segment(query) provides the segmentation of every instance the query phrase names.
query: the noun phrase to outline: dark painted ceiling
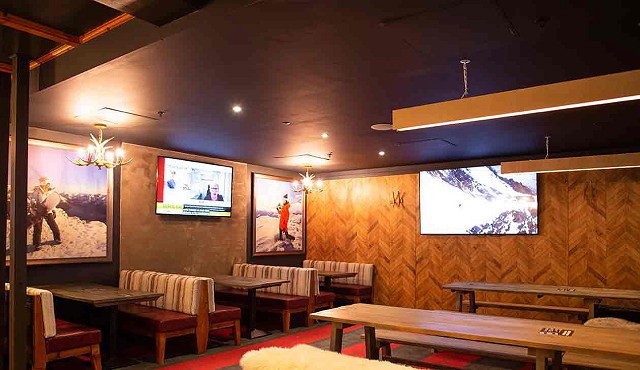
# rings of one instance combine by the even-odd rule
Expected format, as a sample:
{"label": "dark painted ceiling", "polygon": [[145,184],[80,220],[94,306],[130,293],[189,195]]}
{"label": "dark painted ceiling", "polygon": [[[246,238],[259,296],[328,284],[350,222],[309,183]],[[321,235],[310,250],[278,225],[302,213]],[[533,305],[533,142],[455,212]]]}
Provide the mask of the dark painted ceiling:
{"label": "dark painted ceiling", "polygon": [[[92,129],[90,112],[105,106],[150,117],[130,117],[130,122],[110,126],[106,134],[123,141],[292,170],[302,170],[292,159],[273,158],[308,153],[320,156],[333,152],[332,160],[313,169],[320,172],[483,158],[544,155],[544,136],[551,136],[551,154],[631,152],[640,150],[640,103],[635,102],[405,132],[379,132],[369,129],[373,123],[390,122],[392,109],[460,98],[463,89],[460,59],[469,58],[469,88],[472,96],[640,68],[640,1],[508,1],[504,0],[370,1],[281,0],[235,1],[216,0],[198,11],[159,28],[136,19],[42,67],[39,85],[44,88],[31,94],[31,125],[38,127],[85,135]],[[233,104],[243,105],[242,114],[231,113]],[[111,55],[118,58],[89,69]],[[379,149],[388,153],[383,159],[376,156]],[[329,139],[320,139],[321,132],[328,132]]]}

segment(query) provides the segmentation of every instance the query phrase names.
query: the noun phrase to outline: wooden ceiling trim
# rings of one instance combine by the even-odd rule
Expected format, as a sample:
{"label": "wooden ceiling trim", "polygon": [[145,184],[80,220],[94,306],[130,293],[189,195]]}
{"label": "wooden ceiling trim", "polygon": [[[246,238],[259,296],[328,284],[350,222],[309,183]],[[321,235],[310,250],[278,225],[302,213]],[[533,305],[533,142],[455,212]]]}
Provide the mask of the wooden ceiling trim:
{"label": "wooden ceiling trim", "polygon": [[80,43],[85,43],[131,20],[135,18],[132,14],[124,13],[114,18],[91,30],[80,36]]}
{"label": "wooden ceiling trim", "polygon": [[80,45],[80,38],[77,36],[68,34],[60,30],[35,22],[1,11],[0,12],[0,24],[4,26],[8,27],[44,38],[57,42],[74,46]]}
{"label": "wooden ceiling trim", "polygon": [[[135,18],[135,17],[126,13],[124,13],[102,24],[78,37],[78,44],[76,45],[65,44],[57,47],[45,54],[30,62],[30,71],[45,63],[50,61],[63,54],[75,48],[75,46],[83,44]],[[12,73],[11,65],[0,63],[0,72]]]}

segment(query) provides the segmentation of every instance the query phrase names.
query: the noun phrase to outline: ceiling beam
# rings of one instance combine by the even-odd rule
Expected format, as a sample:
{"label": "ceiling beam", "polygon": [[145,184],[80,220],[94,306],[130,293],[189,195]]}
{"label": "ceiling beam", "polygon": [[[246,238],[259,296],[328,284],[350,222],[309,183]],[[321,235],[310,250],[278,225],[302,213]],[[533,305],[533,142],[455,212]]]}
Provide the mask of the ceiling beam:
{"label": "ceiling beam", "polygon": [[0,24],[4,26],[8,27],[57,42],[64,44],[75,46],[80,45],[80,38],[77,36],[68,34],[60,30],[10,14],[0,10]]}
{"label": "ceiling beam", "polygon": [[[83,44],[127,22],[135,17],[129,14],[124,13],[92,29],[78,37],[78,45]],[[50,61],[63,54],[75,48],[74,45],[65,44],[58,47],[30,62],[30,71],[45,63]],[[10,64],[0,63],[0,72],[12,73],[12,70]]]}

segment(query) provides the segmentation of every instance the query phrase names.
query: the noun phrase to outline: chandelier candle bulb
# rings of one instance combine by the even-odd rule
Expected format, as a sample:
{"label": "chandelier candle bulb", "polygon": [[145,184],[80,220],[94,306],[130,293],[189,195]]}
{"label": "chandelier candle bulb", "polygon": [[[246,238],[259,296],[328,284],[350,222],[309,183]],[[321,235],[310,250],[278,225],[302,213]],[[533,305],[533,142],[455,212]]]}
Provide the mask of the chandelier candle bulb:
{"label": "chandelier candle bulb", "polygon": [[103,124],[96,124],[95,127],[100,131],[97,138],[92,134],[90,134],[92,144],[87,146],[86,154],[82,149],[78,150],[78,158],[74,160],[67,157],[68,160],[78,166],[89,166],[94,165],[100,169],[103,167],[110,169],[130,163],[131,159],[125,161],[124,152],[120,147],[114,150],[110,150],[114,147],[106,145],[114,138],[103,139],[102,130],[107,126]]}

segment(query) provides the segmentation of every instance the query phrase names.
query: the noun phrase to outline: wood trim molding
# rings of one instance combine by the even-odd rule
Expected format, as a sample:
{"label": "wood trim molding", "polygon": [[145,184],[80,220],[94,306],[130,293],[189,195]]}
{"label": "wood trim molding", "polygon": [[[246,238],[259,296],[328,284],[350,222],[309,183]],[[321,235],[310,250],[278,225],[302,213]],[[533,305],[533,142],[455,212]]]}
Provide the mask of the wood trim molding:
{"label": "wood trim molding", "polygon": [[[77,42],[73,43],[67,42],[63,42],[63,45],[57,47],[45,54],[30,62],[29,67],[32,70],[44,64],[73,49],[77,46],[85,43],[135,18],[134,16],[124,13],[102,24],[78,37],[72,36],[77,38]],[[0,63],[0,72],[11,73],[11,65],[2,63]],[[2,18],[0,18],[0,24],[2,24]],[[38,36],[49,38],[49,37],[42,36],[38,34]],[[6,13],[0,13],[1,15]],[[36,34],[31,32],[29,33]]]}
{"label": "wood trim molding", "polygon": [[23,18],[1,11],[0,12],[0,24],[4,26],[8,27],[57,42],[74,46],[78,46],[81,42],[79,37],[74,35],[68,34],[60,30]]}

